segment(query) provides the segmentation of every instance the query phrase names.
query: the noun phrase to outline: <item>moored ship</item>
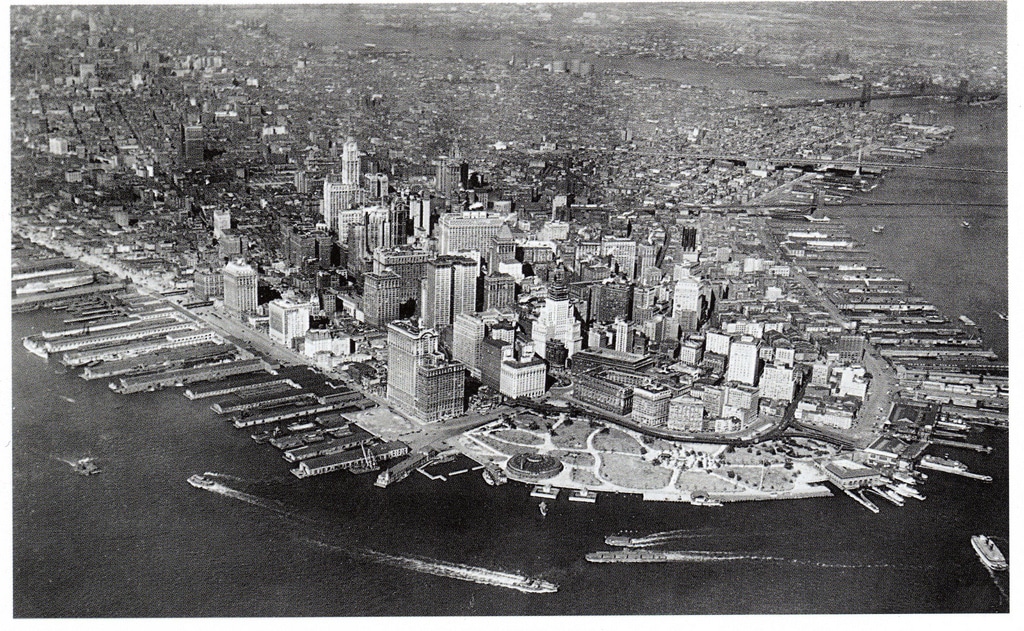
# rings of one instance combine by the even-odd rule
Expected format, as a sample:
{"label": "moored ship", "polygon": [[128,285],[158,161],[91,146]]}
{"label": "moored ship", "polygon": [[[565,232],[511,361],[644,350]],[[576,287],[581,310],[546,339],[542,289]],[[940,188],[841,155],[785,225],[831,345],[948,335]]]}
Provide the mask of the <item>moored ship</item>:
{"label": "moored ship", "polygon": [[1003,571],[1008,569],[1008,563],[1003,553],[989,537],[984,535],[975,535],[971,537],[972,545],[983,565],[991,570],[998,571]]}

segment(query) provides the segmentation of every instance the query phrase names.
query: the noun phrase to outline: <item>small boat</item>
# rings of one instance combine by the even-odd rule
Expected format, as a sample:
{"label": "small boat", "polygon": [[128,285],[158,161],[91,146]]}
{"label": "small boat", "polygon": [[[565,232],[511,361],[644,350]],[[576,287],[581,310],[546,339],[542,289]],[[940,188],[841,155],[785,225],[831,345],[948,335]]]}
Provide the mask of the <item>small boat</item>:
{"label": "small boat", "polygon": [[991,570],[998,571],[1002,571],[1008,569],[1008,564],[1004,555],[991,538],[984,535],[975,535],[971,537],[972,545],[983,565]]}
{"label": "small boat", "polygon": [[961,224],[963,228],[965,228],[966,229],[971,227],[970,221],[964,220]]}
{"label": "small boat", "polygon": [[545,517],[548,513],[548,506],[546,502],[542,501],[538,506],[540,514]]}
{"label": "small boat", "polygon": [[101,471],[95,463],[93,458],[89,457],[85,457],[75,462],[71,465],[74,472],[80,475],[87,476],[101,473]]}
{"label": "small boat", "polygon": [[873,227],[872,230],[873,233],[878,234],[882,233],[884,231],[885,227],[886,226],[880,224]]}
{"label": "small boat", "polygon": [[996,311],[996,315],[1002,320],[1004,321],[1008,321],[1008,316],[1007,314],[1002,312]]}

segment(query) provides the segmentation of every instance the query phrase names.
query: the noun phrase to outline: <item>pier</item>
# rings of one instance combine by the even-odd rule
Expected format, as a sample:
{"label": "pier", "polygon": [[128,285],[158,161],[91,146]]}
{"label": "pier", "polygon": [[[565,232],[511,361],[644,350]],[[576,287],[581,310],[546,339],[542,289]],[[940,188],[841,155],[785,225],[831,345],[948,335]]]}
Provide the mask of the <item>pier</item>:
{"label": "pier", "polygon": [[988,454],[992,453],[992,447],[973,443],[969,443],[937,438],[933,438],[929,441],[933,444],[970,450],[981,453]]}
{"label": "pier", "polygon": [[169,386],[185,385],[192,382],[216,379],[228,376],[267,370],[267,366],[261,359],[249,359],[214,365],[155,374],[120,378],[118,383],[112,383],[111,388],[122,394],[127,394],[158,389]]}

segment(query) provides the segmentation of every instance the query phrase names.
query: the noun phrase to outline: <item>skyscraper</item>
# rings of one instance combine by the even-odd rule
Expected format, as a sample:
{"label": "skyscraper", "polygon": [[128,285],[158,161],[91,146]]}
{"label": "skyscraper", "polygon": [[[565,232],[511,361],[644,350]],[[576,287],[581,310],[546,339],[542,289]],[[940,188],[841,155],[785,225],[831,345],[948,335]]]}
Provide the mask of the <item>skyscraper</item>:
{"label": "skyscraper", "polygon": [[476,281],[479,271],[479,264],[471,259],[453,256],[441,256],[434,260],[427,262],[423,284],[421,318],[424,327],[439,328],[451,325],[455,316],[461,313],[474,313],[476,301]]}
{"label": "skyscraper", "polygon": [[461,177],[461,165],[462,157],[457,142],[453,142],[450,156],[441,156],[437,164],[435,179],[436,189],[438,193],[446,198],[450,201],[454,198],[459,189]]}
{"label": "skyscraper", "polygon": [[388,338],[388,372],[387,399],[406,412],[414,412],[416,408],[416,400],[418,369],[426,360],[426,356],[437,353],[438,343],[438,334],[433,330],[428,328],[420,329],[405,321],[398,321],[387,324]]}
{"label": "skyscraper", "polygon": [[483,340],[485,339],[485,325],[482,320],[468,313],[462,313],[455,316],[453,328],[453,344],[452,355],[454,359],[463,363],[474,377],[480,378],[480,366]]}
{"label": "skyscraper", "polygon": [[442,256],[432,261],[427,262],[422,287],[421,314],[421,326],[428,328],[440,328],[451,323],[451,317],[453,265],[453,257]]}
{"label": "skyscraper", "polygon": [[202,166],[204,158],[204,128],[200,125],[182,125],[181,130],[181,139],[182,155],[185,166],[193,168]]}
{"label": "skyscraper", "polygon": [[449,362],[440,354],[427,355],[417,370],[416,393],[416,413],[419,418],[429,422],[438,421],[461,414],[465,409],[465,367],[459,362]]}
{"label": "skyscraper", "polygon": [[270,302],[268,306],[269,324],[269,334],[272,341],[291,348],[295,339],[304,337],[310,326],[310,309],[309,304],[302,304],[283,299],[278,299]]}
{"label": "skyscraper", "polygon": [[361,185],[361,168],[360,155],[357,143],[353,136],[349,136],[343,144],[342,165],[342,184],[357,187]]}
{"label": "skyscraper", "polygon": [[515,279],[510,275],[491,272],[484,279],[484,294],[483,309],[485,310],[511,306],[515,303]]}
{"label": "skyscraper", "polygon": [[489,216],[484,212],[451,213],[442,215],[438,221],[437,229],[438,237],[438,250],[440,254],[453,254],[473,251],[482,253],[486,252],[491,243],[491,237],[498,234],[505,222],[503,217],[494,215]]}
{"label": "skyscraper", "polygon": [[376,249],[373,254],[373,271],[378,274],[389,268],[401,278],[401,284],[399,298],[399,303],[405,303],[410,300],[415,301],[420,307],[422,285],[427,269],[427,262],[435,258],[435,254],[429,251],[403,247],[388,249]]}
{"label": "skyscraper", "polygon": [[256,271],[253,267],[241,260],[229,262],[223,269],[222,273],[224,278],[224,306],[231,313],[237,315],[255,313],[258,302],[257,288],[258,284]]}
{"label": "skyscraper", "polygon": [[569,357],[582,348],[582,336],[581,323],[577,321],[574,308],[569,301],[568,281],[565,269],[561,266],[552,271],[548,295],[532,328],[532,339],[536,350],[543,358],[547,354],[547,340],[559,340],[564,344]]}
{"label": "skyscraper", "polygon": [[214,210],[213,217],[213,233],[215,239],[220,239],[223,235],[225,231],[229,231],[231,228],[231,214],[229,209],[225,208],[218,208]]}
{"label": "skyscraper", "polygon": [[399,318],[401,279],[398,275],[388,269],[379,273],[369,272],[364,275],[363,309],[366,322],[372,326],[383,327],[388,323]]}
{"label": "skyscraper", "polygon": [[729,351],[729,358],[726,376],[726,380],[740,382],[751,386],[756,385],[757,379],[758,357],[758,345],[751,336],[744,336],[741,340],[731,343]]}
{"label": "skyscraper", "polygon": [[388,324],[388,377],[387,396],[390,402],[403,411],[426,421],[435,421],[462,413],[465,403],[465,366],[459,362],[450,362],[441,354],[437,352],[438,336],[434,330],[420,329],[405,321],[397,321]]}

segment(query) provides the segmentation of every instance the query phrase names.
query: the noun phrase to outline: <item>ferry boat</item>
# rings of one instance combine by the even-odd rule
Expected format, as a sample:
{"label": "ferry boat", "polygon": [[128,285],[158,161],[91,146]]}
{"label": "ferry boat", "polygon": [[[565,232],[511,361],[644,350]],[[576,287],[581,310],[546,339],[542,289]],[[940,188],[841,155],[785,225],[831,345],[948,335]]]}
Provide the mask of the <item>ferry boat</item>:
{"label": "ferry boat", "polygon": [[636,539],[632,537],[617,535],[608,535],[605,539],[606,545],[617,547],[634,547]]}
{"label": "ferry boat", "polygon": [[992,539],[984,535],[973,535],[971,539],[972,546],[976,552],[982,564],[990,570],[1001,571],[1008,569],[1008,564],[1004,555],[992,540]]}
{"label": "ferry boat", "polygon": [[214,487],[216,483],[203,474],[193,474],[186,480],[189,484],[196,488],[208,490]]}
{"label": "ferry boat", "polygon": [[929,455],[925,455],[921,461],[921,465],[926,468],[949,473],[961,473],[967,470],[967,466],[961,462],[951,459]]}

